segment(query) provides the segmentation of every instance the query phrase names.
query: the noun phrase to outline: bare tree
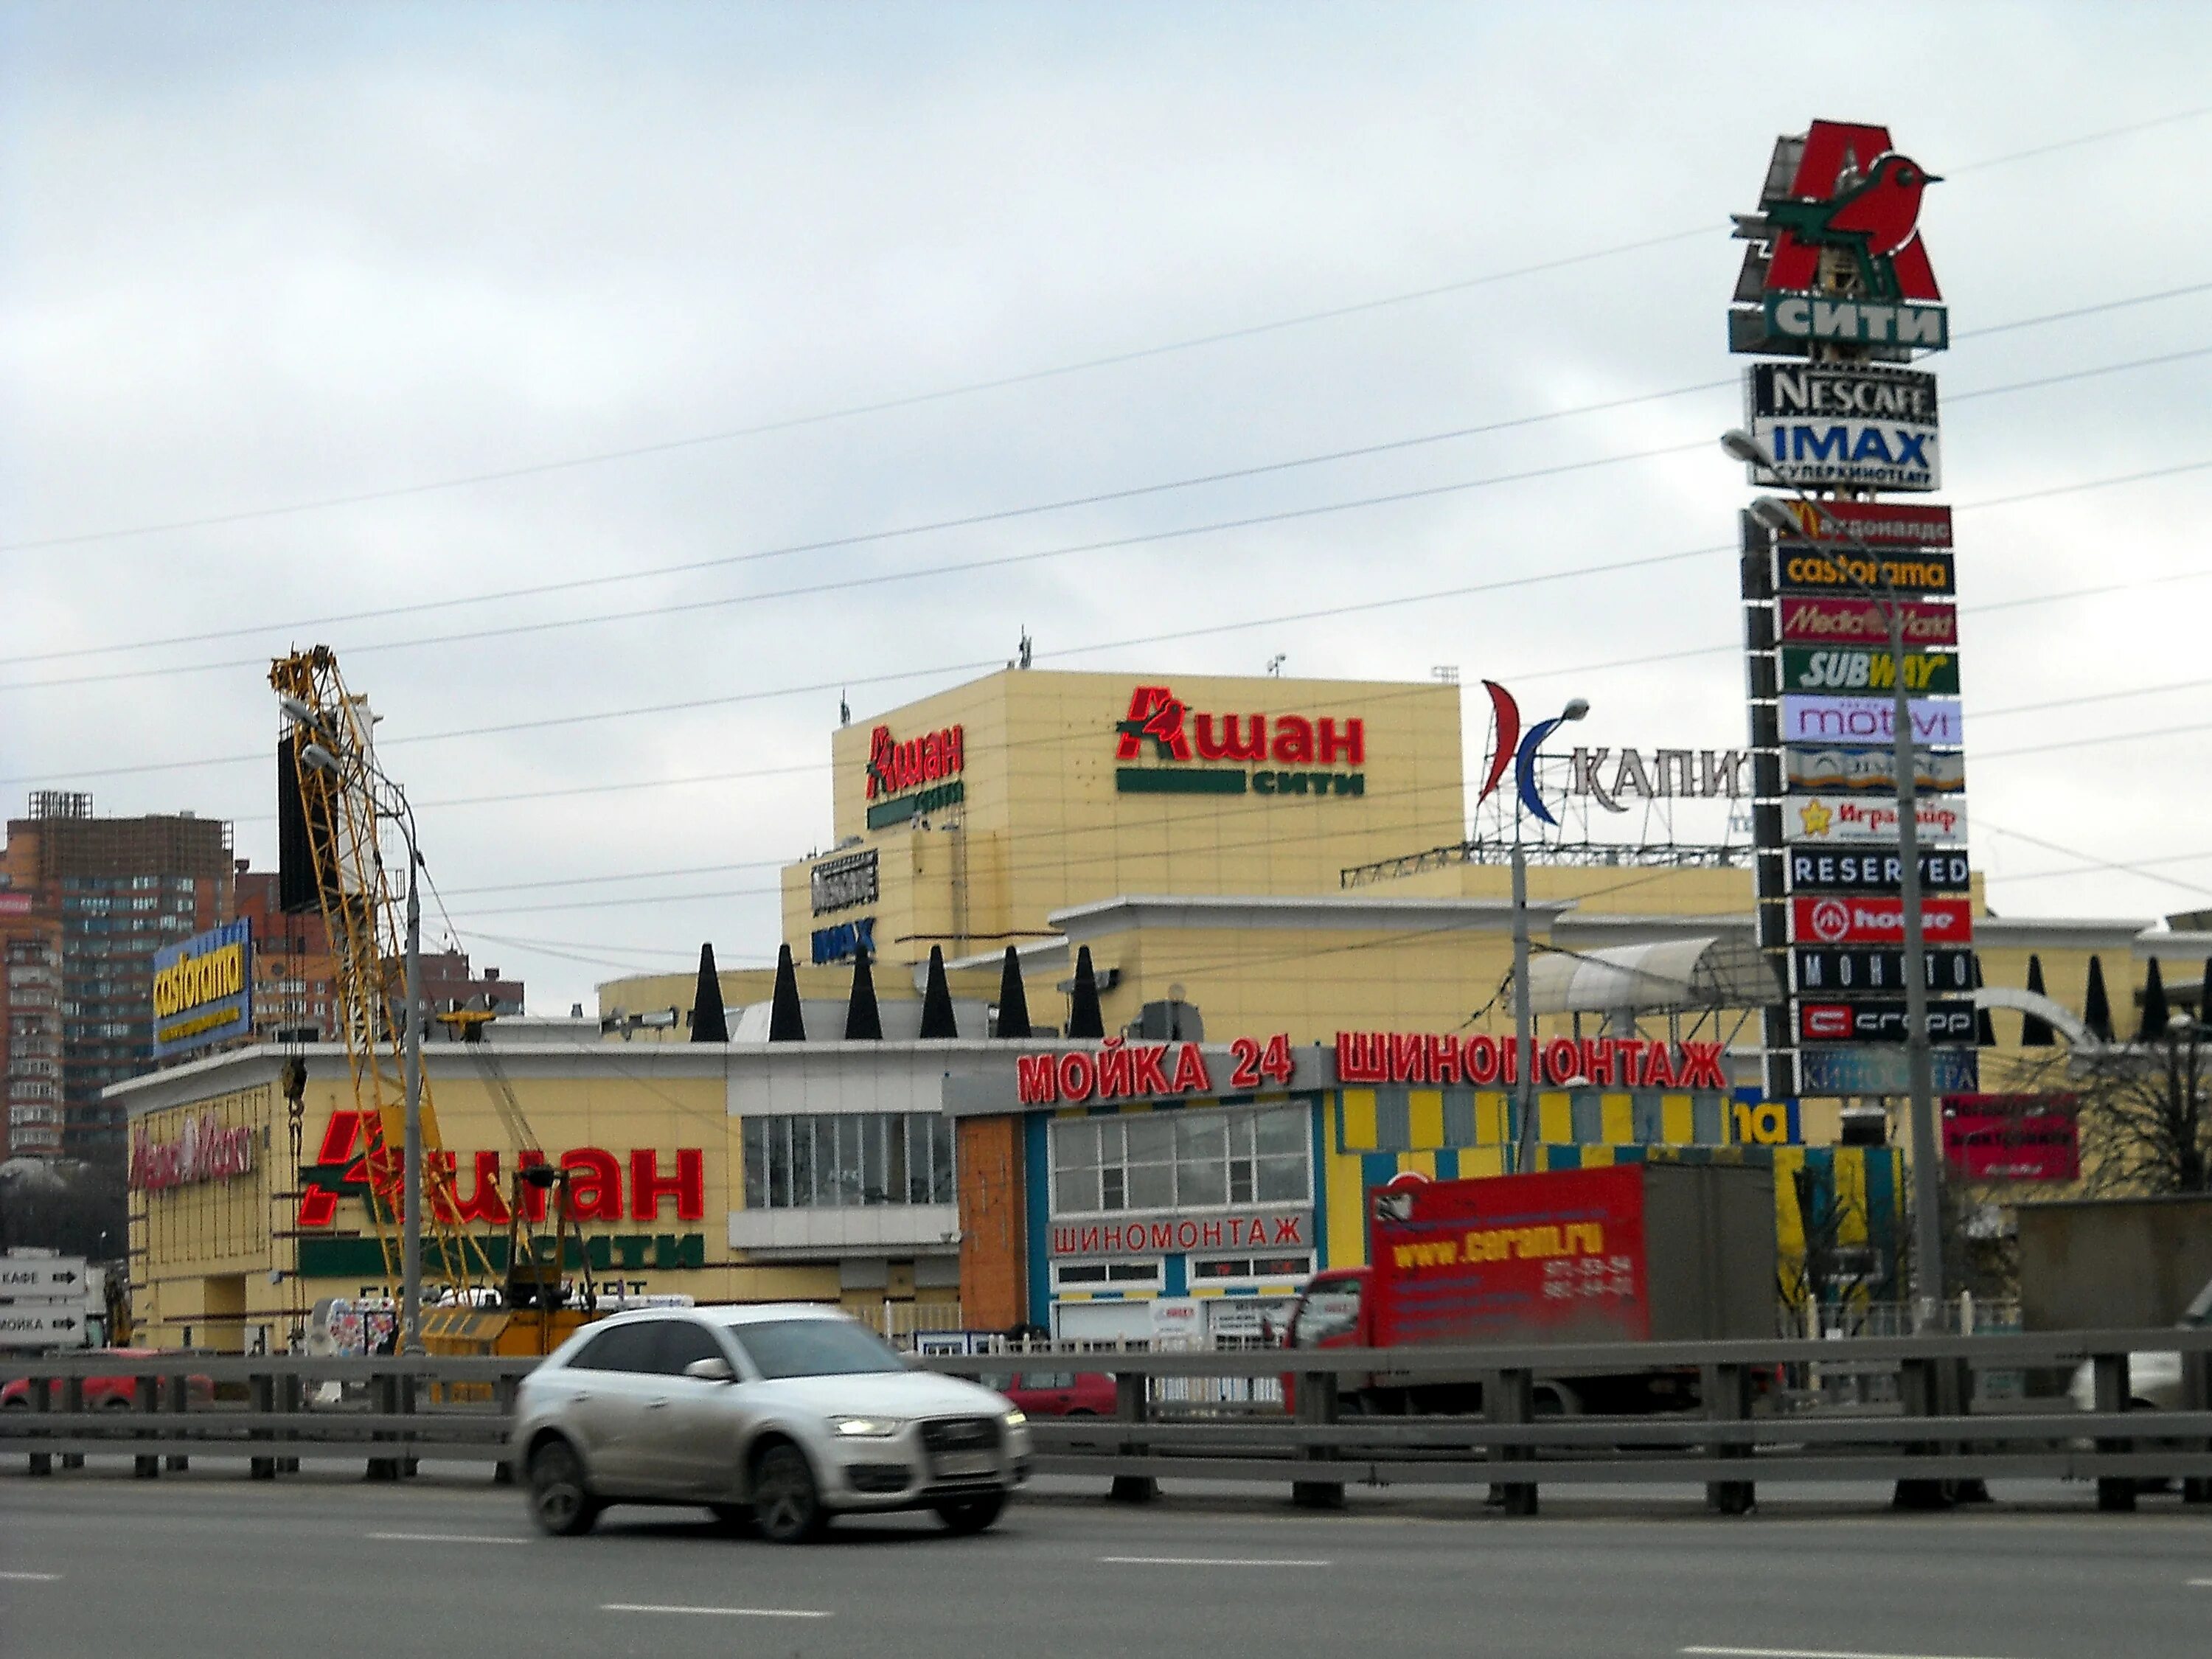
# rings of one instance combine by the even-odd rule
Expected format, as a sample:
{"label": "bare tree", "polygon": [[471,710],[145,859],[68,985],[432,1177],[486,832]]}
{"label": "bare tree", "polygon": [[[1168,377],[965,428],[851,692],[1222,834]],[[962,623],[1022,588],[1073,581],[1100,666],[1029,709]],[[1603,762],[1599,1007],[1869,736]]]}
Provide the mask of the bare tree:
{"label": "bare tree", "polygon": [[2084,1190],[2097,1196],[2192,1194],[2212,1192],[2212,1103],[2208,1103],[2208,1026],[2183,1013],[2124,1046],[2054,1054],[2025,1078],[2027,1086],[2076,1098]]}

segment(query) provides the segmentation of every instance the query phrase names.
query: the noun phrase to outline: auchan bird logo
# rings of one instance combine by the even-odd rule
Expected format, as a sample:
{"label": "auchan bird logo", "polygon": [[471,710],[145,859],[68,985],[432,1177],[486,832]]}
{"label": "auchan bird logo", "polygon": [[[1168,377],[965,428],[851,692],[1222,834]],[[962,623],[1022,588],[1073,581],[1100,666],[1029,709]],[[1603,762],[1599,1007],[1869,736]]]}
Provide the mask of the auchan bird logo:
{"label": "auchan bird logo", "polygon": [[1888,302],[1940,301],[1941,293],[1918,232],[1918,218],[1925,186],[1941,180],[1916,161],[1894,150],[1887,127],[1814,120],[1811,125],[1786,198],[1768,203],[1763,216],[1772,238],[1765,289],[1802,293],[1818,288],[1820,250],[1837,249],[1849,257],[1858,276],[1858,292],[1866,298]]}

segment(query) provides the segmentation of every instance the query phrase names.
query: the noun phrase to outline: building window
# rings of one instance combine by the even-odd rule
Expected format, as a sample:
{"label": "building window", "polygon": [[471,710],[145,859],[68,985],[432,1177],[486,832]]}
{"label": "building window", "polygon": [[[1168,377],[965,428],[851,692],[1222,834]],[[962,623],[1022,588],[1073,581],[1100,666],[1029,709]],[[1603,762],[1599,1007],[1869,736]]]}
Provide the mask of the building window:
{"label": "building window", "polygon": [[750,1209],[856,1207],[881,1205],[950,1204],[956,1201],[951,1124],[938,1114],[868,1113],[775,1115],[748,1118],[742,1127],[746,1205]]}
{"label": "building window", "polygon": [[1078,1262],[1058,1265],[1052,1270],[1054,1290],[1068,1287],[1158,1287],[1163,1278],[1162,1263],[1158,1258],[1139,1261]]}
{"label": "building window", "polygon": [[1302,1205],[1311,1201],[1310,1118],[1303,1107],[1254,1110],[1191,1109],[1054,1121],[1051,1126],[1053,1209],[1055,1215],[1237,1207],[1255,1205]]}
{"label": "building window", "polygon": [[1190,1278],[1195,1282],[1216,1283],[1255,1280],[1303,1279],[1313,1272],[1310,1255],[1299,1255],[1193,1260],[1189,1265]]}

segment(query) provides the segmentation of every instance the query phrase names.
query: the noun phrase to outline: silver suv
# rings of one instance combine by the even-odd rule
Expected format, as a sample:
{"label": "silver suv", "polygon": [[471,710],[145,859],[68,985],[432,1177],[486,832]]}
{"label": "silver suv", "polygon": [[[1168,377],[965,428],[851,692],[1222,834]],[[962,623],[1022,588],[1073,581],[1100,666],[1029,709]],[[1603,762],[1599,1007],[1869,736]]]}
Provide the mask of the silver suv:
{"label": "silver suv", "polygon": [[803,1304],[639,1311],[582,1328],[520,1385],[512,1454],[538,1525],[554,1534],[581,1534],[611,1502],[702,1504],[727,1522],[750,1521],[770,1540],[796,1543],[818,1535],[834,1513],[931,1508],[954,1532],[980,1532],[996,1521],[1012,1492],[1027,1478],[1030,1450],[1024,1416],[1000,1395],[963,1380],[909,1370],[896,1352],[841,1312]]}

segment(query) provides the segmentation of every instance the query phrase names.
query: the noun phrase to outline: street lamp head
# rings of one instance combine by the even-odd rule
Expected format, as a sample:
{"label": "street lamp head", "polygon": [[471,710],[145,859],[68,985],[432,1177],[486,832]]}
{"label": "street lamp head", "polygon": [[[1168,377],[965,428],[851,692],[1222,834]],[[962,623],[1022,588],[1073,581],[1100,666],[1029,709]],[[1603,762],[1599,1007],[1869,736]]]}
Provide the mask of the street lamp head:
{"label": "street lamp head", "polygon": [[1753,518],[1767,529],[1787,536],[1801,533],[1802,527],[1797,518],[1783,501],[1773,496],[1761,496],[1753,500],[1748,509]]}
{"label": "street lamp head", "polygon": [[296,726],[313,729],[319,724],[316,712],[308,703],[295,696],[285,695],[279,697],[280,709]]}
{"label": "street lamp head", "polygon": [[1568,701],[1562,709],[1560,718],[1566,721],[1579,721],[1587,716],[1590,706],[1585,699],[1577,697]]}
{"label": "street lamp head", "polygon": [[336,775],[340,769],[339,763],[331,751],[320,744],[312,742],[304,745],[300,751],[301,761],[313,770]]}
{"label": "street lamp head", "polygon": [[1740,428],[1733,428],[1722,434],[1720,441],[1723,448],[1731,458],[1753,466],[1764,466],[1771,460],[1753,436]]}

